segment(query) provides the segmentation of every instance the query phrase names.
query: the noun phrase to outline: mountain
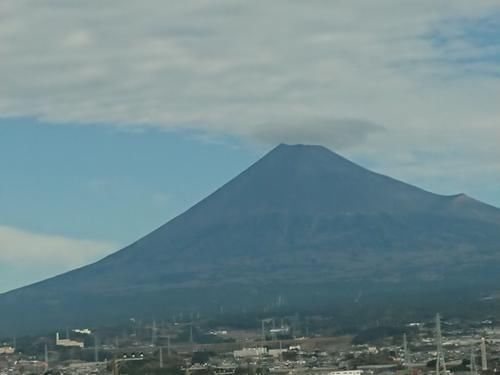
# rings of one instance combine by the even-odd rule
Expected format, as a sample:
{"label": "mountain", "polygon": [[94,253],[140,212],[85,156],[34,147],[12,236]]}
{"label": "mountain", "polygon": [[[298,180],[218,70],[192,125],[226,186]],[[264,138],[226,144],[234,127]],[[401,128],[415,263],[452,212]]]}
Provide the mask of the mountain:
{"label": "mountain", "polygon": [[351,311],[380,313],[404,305],[430,310],[468,303],[476,304],[481,296],[494,291],[494,284],[500,280],[500,210],[462,194],[449,196],[437,195],[388,177],[370,171],[320,146],[280,145],[238,176],[184,213],[127,247],[93,264],[41,282],[0,295],[0,332],[62,327],[66,325],[108,323],[133,317],[180,313],[254,310],[331,308],[351,316]]}

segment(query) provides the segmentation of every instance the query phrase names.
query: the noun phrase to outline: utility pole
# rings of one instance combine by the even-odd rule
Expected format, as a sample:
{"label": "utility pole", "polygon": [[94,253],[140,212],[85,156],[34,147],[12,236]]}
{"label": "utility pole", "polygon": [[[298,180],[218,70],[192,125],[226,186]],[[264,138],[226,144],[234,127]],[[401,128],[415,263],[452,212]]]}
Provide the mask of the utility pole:
{"label": "utility pole", "polygon": [[163,358],[163,348],[164,347],[160,346],[159,351],[159,357],[160,365],[159,363],[160,368],[163,368],[164,367]]}
{"label": "utility pole", "polygon": [[94,360],[96,363],[99,362],[99,343],[97,334],[95,332],[94,337]]}
{"label": "utility pole", "polygon": [[170,335],[168,335],[167,338],[167,354],[169,358],[171,354],[171,346]]}
{"label": "utility pole", "polygon": [[272,332],[275,330],[276,326],[275,323],[275,319],[273,316],[272,321],[272,329],[273,331],[271,331],[271,340],[274,341],[276,340],[277,336],[276,332]]}
{"label": "utility pole", "polygon": [[157,331],[156,326],[156,322],[153,318],[152,327],[152,346],[155,346],[156,342],[156,336],[157,332],[155,331]]}
{"label": "utility pole", "polygon": [[471,348],[470,363],[470,375],[477,375],[476,362],[474,351],[474,347]]}
{"label": "utility pole", "polygon": [[487,371],[488,369],[487,361],[486,348],[486,342],[484,337],[482,337],[481,340],[481,347],[480,345],[481,351],[481,366],[483,371]]}
{"label": "utility pole", "polygon": [[115,375],[119,375],[119,365],[117,360],[116,357],[115,357],[113,361],[113,369],[112,374]]}
{"label": "utility pole", "polygon": [[299,330],[300,322],[299,320],[300,318],[298,314],[299,313],[295,313],[295,315],[293,319],[293,337],[296,338],[297,338],[299,334]]}
{"label": "utility pole", "polygon": [[265,337],[265,333],[264,320],[261,320],[261,347],[264,347]]}
{"label": "utility pole", "polygon": [[47,343],[45,343],[44,348],[44,359],[46,366],[47,370],[49,368],[49,364],[48,349]]}

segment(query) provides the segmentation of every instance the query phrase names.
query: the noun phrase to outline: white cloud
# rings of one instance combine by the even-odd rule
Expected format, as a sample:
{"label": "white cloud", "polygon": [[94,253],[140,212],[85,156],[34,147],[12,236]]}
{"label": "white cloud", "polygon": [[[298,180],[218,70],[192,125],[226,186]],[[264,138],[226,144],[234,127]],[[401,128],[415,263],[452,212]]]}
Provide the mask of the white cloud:
{"label": "white cloud", "polygon": [[[87,264],[98,260],[119,248],[116,243],[101,241],[74,239],[61,236],[36,233],[31,232],[9,226],[0,225],[0,270],[2,274],[2,285],[0,285],[0,292],[10,288],[25,285]],[[18,274],[11,272],[19,268],[24,271]],[[3,276],[4,273],[10,277]]]}
{"label": "white cloud", "polygon": [[438,170],[453,161],[468,160],[500,164],[500,148],[495,146],[500,134],[498,123],[500,92],[499,61],[490,57],[500,53],[498,44],[476,42],[467,35],[467,25],[481,24],[481,31],[496,24],[478,21],[500,15],[500,4],[485,0],[425,0],[406,2],[398,0],[290,1],[236,1],[232,0],[172,1],[152,0],[139,2],[131,0],[70,2],[57,0],[36,1],[11,0],[2,2],[0,11],[0,116],[31,116],[47,122],[110,124],[129,129],[152,127],[168,130],[189,129],[212,135],[230,135],[261,142],[314,142],[341,149],[350,156],[367,155],[379,161],[404,166],[398,159],[415,161],[416,151],[437,152],[444,158],[432,161]]}

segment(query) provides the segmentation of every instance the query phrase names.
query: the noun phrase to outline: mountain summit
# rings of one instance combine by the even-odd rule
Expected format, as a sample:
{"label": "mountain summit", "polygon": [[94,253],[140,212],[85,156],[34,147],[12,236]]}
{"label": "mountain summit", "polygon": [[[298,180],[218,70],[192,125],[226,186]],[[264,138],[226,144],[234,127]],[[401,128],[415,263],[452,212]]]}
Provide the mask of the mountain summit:
{"label": "mountain summit", "polygon": [[185,312],[215,312],[222,308],[233,312],[274,308],[276,299],[291,309],[336,306],[341,299],[347,307],[361,290],[365,295],[388,295],[404,290],[406,294],[418,291],[483,288],[500,279],[496,272],[500,263],[500,210],[463,195],[444,196],[431,193],[383,175],[372,172],[320,146],[280,145],[238,176],[181,215],[136,242],[96,263],[36,284],[0,295],[0,329],[17,329],[57,327],[66,324],[92,324],[143,315]]}

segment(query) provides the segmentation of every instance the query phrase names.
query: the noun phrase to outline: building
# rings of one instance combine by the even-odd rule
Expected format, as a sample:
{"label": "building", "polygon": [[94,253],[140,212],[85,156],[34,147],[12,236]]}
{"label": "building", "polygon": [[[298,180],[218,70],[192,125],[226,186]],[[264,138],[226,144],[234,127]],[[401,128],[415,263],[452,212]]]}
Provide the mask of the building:
{"label": "building", "polygon": [[282,354],[288,350],[284,349],[269,349],[267,354],[272,357],[277,358],[281,357]]}
{"label": "building", "polygon": [[59,332],[57,332],[56,335],[56,344],[57,346],[68,347],[77,347],[84,348],[84,343],[82,342],[71,340],[68,338],[64,339],[60,339],[59,334]]}
{"label": "building", "polygon": [[239,358],[253,358],[265,355],[269,354],[268,353],[268,349],[265,347],[260,347],[256,348],[242,348],[244,349],[234,351],[233,354],[234,358],[238,359]]}
{"label": "building", "polygon": [[13,347],[9,346],[3,346],[5,347],[0,347],[0,355],[5,354],[3,355],[7,355],[14,354],[15,353],[15,349]]}
{"label": "building", "polygon": [[332,371],[327,374],[329,375],[362,375],[363,371],[361,370],[343,370],[341,371]]}

